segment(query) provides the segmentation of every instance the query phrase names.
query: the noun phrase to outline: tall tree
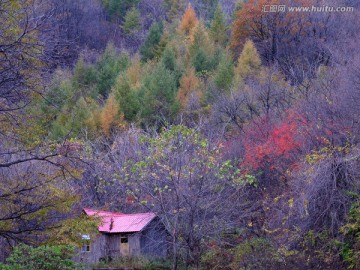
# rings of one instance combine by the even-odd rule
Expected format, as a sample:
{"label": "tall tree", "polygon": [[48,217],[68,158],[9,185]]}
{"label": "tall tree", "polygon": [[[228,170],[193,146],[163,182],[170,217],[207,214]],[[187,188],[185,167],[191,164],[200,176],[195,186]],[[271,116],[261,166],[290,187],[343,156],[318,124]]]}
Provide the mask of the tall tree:
{"label": "tall tree", "polygon": [[157,48],[160,42],[162,34],[163,34],[163,25],[162,23],[154,22],[151,26],[150,30],[144,43],[141,47],[140,49],[140,53],[142,57],[142,60],[145,61],[152,59],[156,56],[157,56]]}
{"label": "tall tree", "polygon": [[258,74],[260,70],[261,62],[260,57],[253,42],[251,40],[247,40],[245,43],[244,47],[238,59],[237,64],[235,71],[236,83],[238,85],[245,82],[245,81],[249,76]]}
{"label": "tall tree", "polygon": [[241,177],[230,161],[222,161],[219,153],[222,149],[213,145],[194,130],[181,126],[174,126],[153,138],[144,138],[141,144],[142,152],[131,161],[124,164],[123,170],[116,173],[121,184],[125,185],[128,193],[132,195],[135,201],[140,203],[147,209],[157,212],[170,234],[173,260],[172,269],[177,269],[180,259],[185,262],[187,266],[199,267],[200,257],[203,252],[207,241],[239,226],[240,217],[246,213],[247,204],[246,200],[242,201],[243,188],[254,179],[248,175]]}
{"label": "tall tree", "polygon": [[196,15],[195,11],[190,3],[189,3],[187,8],[182,18],[179,26],[179,30],[189,36],[190,36],[193,34],[193,30],[194,30],[198,23],[198,19]]}
{"label": "tall tree", "polygon": [[215,43],[221,45],[219,46],[223,46],[226,44],[227,38],[227,27],[224,18],[223,12],[221,8],[221,5],[218,5],[215,11],[214,15],[209,32],[212,39]]}

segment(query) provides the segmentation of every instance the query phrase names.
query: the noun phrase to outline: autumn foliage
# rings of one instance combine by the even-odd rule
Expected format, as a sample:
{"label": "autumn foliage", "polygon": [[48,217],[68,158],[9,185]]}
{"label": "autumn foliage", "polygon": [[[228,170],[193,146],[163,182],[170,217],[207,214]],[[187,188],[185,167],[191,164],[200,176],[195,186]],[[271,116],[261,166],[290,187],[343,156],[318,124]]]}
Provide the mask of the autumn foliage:
{"label": "autumn foliage", "polygon": [[288,114],[280,123],[272,124],[270,119],[266,116],[255,121],[248,126],[245,136],[245,142],[244,146],[245,150],[245,156],[243,164],[246,167],[250,167],[255,170],[265,167],[271,170],[281,170],[286,169],[286,165],[290,165],[296,158],[295,154],[299,152],[304,142],[304,136],[303,131],[306,126],[304,119],[300,116],[293,112],[289,112]]}
{"label": "autumn foliage", "polygon": [[121,122],[122,116],[119,117],[119,106],[116,100],[113,96],[109,96],[103,109],[101,112],[100,117],[100,123],[102,130],[105,135],[110,135],[111,128],[115,126],[119,126]]}
{"label": "autumn foliage", "polygon": [[194,32],[193,31],[198,24],[198,20],[195,11],[191,5],[192,4],[189,4],[183,16],[179,26],[179,30],[182,32],[187,33],[185,34],[190,35]]}
{"label": "autumn foliage", "polygon": [[180,87],[179,89],[176,97],[180,104],[181,104],[182,108],[184,108],[188,105],[190,97],[199,98],[203,95],[202,94],[199,88],[200,84],[199,80],[196,76],[195,73],[195,69],[191,68],[187,70],[187,71],[182,77],[180,80]]}

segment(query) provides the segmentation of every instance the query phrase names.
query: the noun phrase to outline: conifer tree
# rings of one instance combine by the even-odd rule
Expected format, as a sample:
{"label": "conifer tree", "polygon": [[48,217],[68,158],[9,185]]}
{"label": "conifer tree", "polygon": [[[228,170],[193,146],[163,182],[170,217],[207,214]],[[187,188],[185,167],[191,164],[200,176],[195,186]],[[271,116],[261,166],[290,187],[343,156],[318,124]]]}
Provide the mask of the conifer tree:
{"label": "conifer tree", "polygon": [[171,71],[175,71],[176,69],[176,58],[174,50],[171,46],[167,46],[164,51],[162,56],[161,61],[165,68],[169,69]]}
{"label": "conifer tree", "polygon": [[149,33],[143,45],[141,46],[140,51],[141,56],[143,61],[146,61],[151,59],[155,57],[156,56],[157,48],[161,40],[161,39],[163,32],[163,24],[160,22],[154,22],[151,26],[149,32]]}
{"label": "conifer tree", "polygon": [[129,80],[130,86],[133,88],[139,88],[141,84],[142,74],[142,69],[141,65],[140,58],[139,54],[135,54],[132,59],[131,62],[131,64],[126,73]]}
{"label": "conifer tree", "polygon": [[162,125],[166,122],[171,121],[177,109],[175,100],[176,90],[176,79],[174,73],[165,67],[163,63],[160,62],[150,74],[145,78],[143,83],[144,91],[144,101],[142,111],[142,116],[146,123],[150,123],[156,126]]}
{"label": "conifer tree", "polygon": [[233,64],[232,59],[229,55],[225,54],[224,54],[217,68],[216,73],[214,79],[215,84],[218,88],[222,90],[229,91],[232,85],[234,76],[234,68]]}
{"label": "conifer tree", "polygon": [[111,128],[115,126],[116,125],[120,125],[122,116],[119,117],[119,106],[115,99],[114,95],[109,95],[109,96],[103,109],[101,112],[100,117],[100,123],[102,130],[102,131],[106,136],[110,135]]}
{"label": "conifer tree", "polygon": [[167,5],[169,11],[167,13],[168,20],[171,22],[175,20],[175,19],[179,17],[179,13],[180,15],[183,11],[184,7],[184,0],[165,0],[165,4]]}
{"label": "conifer tree", "polygon": [[226,32],[227,28],[224,19],[223,12],[221,8],[221,5],[218,5],[215,11],[213,20],[212,21],[209,33],[213,41],[217,44],[221,46],[224,46],[226,42],[227,38]]}
{"label": "conifer tree", "polygon": [[128,75],[129,74],[121,73],[118,78],[112,90],[112,92],[116,99],[120,107],[121,112],[123,112],[125,120],[131,122],[136,121],[141,107],[140,104],[140,99],[139,95],[141,92],[139,88],[141,88],[141,82],[137,82],[133,87],[131,81]]}
{"label": "conifer tree", "polygon": [[118,55],[117,54],[113,44],[109,43],[106,48],[100,60],[97,64],[96,67],[98,71],[98,75],[97,78],[98,82],[97,87],[98,91],[103,97],[107,97],[120,71],[126,70],[129,64],[129,56],[125,53]]}
{"label": "conifer tree", "polygon": [[122,28],[125,33],[125,34],[129,35],[134,33],[140,29],[140,13],[138,9],[134,7],[133,7],[129,10],[128,10],[125,16],[123,26],[122,24]]}
{"label": "conifer tree", "polygon": [[212,67],[211,66],[211,59],[214,55],[214,45],[210,39],[207,31],[203,23],[201,21],[196,27],[193,32],[191,43],[189,50],[190,56],[192,60],[192,63],[195,68],[196,72],[205,72],[209,71]]}
{"label": "conifer tree", "polygon": [[198,78],[196,77],[194,68],[190,67],[191,68],[188,68],[185,74],[181,77],[180,82],[180,87],[177,94],[176,98],[180,105],[183,109],[187,107],[190,98],[195,95],[197,99],[201,98],[202,94],[200,88],[200,83]]}
{"label": "conifer tree", "polygon": [[183,16],[179,26],[179,30],[187,35],[191,37],[193,33],[194,28],[195,29],[199,22],[197,17],[195,11],[190,3],[189,3],[187,8]]}
{"label": "conifer tree", "polygon": [[237,62],[237,66],[235,71],[236,77],[236,83],[238,84],[242,82],[249,76],[254,75],[260,71],[261,63],[260,57],[253,42],[251,40],[247,40],[245,43],[244,47],[239,57]]}

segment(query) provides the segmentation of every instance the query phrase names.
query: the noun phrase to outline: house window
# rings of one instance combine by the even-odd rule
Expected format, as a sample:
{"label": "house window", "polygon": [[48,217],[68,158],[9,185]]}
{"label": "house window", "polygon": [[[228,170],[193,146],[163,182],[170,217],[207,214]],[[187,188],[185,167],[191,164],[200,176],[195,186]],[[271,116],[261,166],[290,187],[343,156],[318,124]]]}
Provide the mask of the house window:
{"label": "house window", "polygon": [[90,236],[88,235],[82,235],[82,239],[83,243],[81,250],[83,252],[90,252]]}
{"label": "house window", "polygon": [[82,252],[90,252],[90,243],[87,243],[83,245],[82,248]]}
{"label": "house window", "polygon": [[122,242],[120,243],[128,243],[128,237],[121,237],[120,241]]}

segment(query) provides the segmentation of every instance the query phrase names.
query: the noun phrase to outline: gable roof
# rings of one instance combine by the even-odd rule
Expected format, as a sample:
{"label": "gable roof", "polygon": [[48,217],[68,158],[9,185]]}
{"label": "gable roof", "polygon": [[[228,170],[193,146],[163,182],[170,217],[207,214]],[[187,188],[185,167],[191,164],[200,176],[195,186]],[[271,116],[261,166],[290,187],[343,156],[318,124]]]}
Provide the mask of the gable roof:
{"label": "gable roof", "polygon": [[95,216],[101,218],[101,223],[98,228],[99,232],[114,233],[137,232],[142,230],[155,218],[156,214],[151,212],[146,213],[128,214],[121,213],[117,212],[109,212],[90,209],[84,208],[84,212],[89,216]]}

